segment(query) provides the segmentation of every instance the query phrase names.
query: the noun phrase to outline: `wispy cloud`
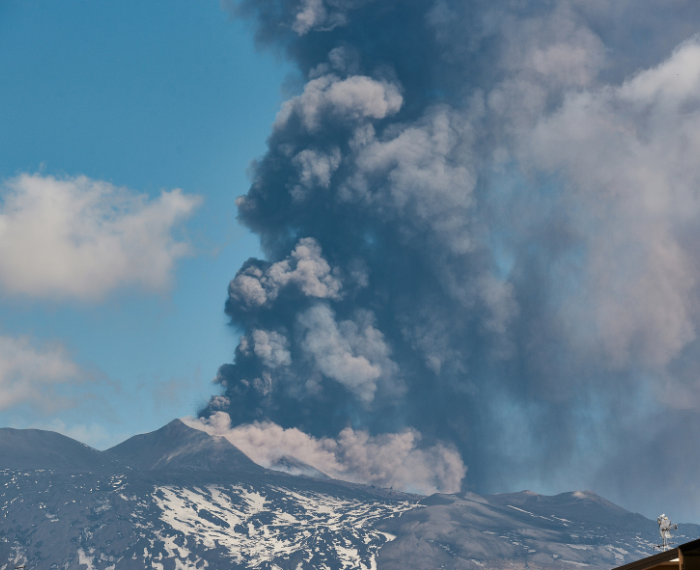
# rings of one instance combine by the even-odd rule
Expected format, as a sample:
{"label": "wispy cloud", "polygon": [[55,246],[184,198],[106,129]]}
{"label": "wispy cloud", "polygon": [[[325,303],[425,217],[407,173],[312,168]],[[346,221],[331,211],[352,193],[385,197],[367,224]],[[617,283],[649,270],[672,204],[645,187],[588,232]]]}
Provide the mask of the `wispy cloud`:
{"label": "wispy cloud", "polygon": [[62,392],[61,388],[82,383],[88,378],[88,374],[72,360],[65,347],[57,343],[38,345],[34,343],[27,337],[14,338],[7,336],[0,336],[0,412],[21,404],[27,404],[45,411],[54,410],[72,406],[71,397]]}
{"label": "wispy cloud", "polygon": [[104,449],[115,444],[123,441],[131,435],[127,430],[121,430],[121,434],[110,430],[103,424],[95,422],[87,423],[82,423],[79,421],[67,422],[59,418],[51,418],[53,419],[31,422],[25,427],[33,429],[39,429],[57,432],[85,444],[97,449]]}

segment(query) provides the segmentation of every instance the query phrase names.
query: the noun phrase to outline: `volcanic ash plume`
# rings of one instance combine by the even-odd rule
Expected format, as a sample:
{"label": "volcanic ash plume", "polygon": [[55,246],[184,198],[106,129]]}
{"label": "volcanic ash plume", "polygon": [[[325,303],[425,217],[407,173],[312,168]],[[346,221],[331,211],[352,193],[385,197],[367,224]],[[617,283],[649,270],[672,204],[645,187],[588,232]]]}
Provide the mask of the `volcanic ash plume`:
{"label": "volcanic ash plume", "polygon": [[[230,8],[255,24],[259,43],[283,53],[297,66],[304,87],[282,106],[270,134],[267,154],[254,164],[251,189],[237,201],[240,221],[260,236],[266,260],[249,259],[230,282],[226,312],[242,332],[233,363],[221,366],[217,379],[223,390],[201,414],[203,423],[227,413],[240,442],[257,440],[263,464],[282,440],[316,468],[362,480],[396,484],[407,489],[494,492],[533,487],[544,492],[588,487],[646,513],[672,503],[689,517],[700,497],[676,495],[700,468],[698,446],[689,435],[697,432],[700,366],[697,348],[700,215],[700,41],[692,35],[700,22],[700,4],[677,0],[451,1],[383,0],[246,0]],[[375,457],[401,444],[407,449],[395,476],[372,477],[352,453]],[[651,464],[670,464],[666,491],[658,489]],[[427,484],[424,466],[435,473]]]}

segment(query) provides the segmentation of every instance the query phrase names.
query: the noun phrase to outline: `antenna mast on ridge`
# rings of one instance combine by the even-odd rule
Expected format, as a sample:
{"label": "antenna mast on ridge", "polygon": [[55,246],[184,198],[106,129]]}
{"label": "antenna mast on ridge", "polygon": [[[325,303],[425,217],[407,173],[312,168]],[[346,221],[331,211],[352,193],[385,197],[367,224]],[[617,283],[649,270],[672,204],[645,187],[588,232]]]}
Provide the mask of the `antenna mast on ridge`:
{"label": "antenna mast on ridge", "polygon": [[671,524],[668,517],[664,513],[656,519],[659,525],[659,531],[662,538],[662,544],[655,547],[660,548],[664,551],[668,550],[670,544],[674,544],[670,542],[671,537],[670,530],[677,530],[678,526],[677,524]]}

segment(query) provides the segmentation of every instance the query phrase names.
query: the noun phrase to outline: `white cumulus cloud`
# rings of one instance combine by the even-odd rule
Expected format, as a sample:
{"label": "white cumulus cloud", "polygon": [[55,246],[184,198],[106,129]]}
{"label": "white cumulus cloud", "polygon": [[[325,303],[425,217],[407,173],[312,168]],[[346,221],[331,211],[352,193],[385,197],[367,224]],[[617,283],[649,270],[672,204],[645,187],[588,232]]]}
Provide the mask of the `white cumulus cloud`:
{"label": "white cumulus cloud", "polygon": [[162,290],[168,286],[176,260],[189,252],[189,246],[173,236],[173,229],[194,212],[200,201],[200,197],[184,194],[178,189],[162,193],[158,198],[152,199],[102,181],[93,180],[83,176],[60,178],[38,175],[22,174],[2,184],[2,205],[0,209],[0,285],[6,292],[38,298],[73,298],[94,300],[121,286],[138,285],[148,290]]}

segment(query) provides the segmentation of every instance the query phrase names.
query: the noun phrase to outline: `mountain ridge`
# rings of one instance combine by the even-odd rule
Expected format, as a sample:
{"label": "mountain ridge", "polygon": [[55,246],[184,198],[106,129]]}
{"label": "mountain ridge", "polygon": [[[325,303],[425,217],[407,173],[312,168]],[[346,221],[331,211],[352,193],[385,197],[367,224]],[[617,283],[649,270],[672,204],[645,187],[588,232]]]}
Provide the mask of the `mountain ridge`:
{"label": "mountain ridge", "polygon": [[[263,468],[256,464],[225,438],[210,435],[190,427],[180,420],[176,419],[156,431],[134,436],[119,444],[102,452],[108,458],[137,470],[148,471],[167,469],[189,469],[217,471],[242,470],[253,472],[262,472]],[[154,448],[159,452],[154,454]]]}
{"label": "mountain ridge", "polygon": [[[483,496],[468,492],[420,496],[342,481],[276,472],[256,465],[226,439],[201,432],[176,419],[158,430],[135,436],[107,450],[98,451],[61,435],[37,430],[0,430],[0,449],[11,453],[0,455],[0,569],[22,565],[39,570],[107,570],[223,568],[275,570],[435,569],[470,570],[497,569],[562,570],[577,565],[603,570],[650,555],[659,538],[656,522],[628,511],[587,490],[548,496],[526,491]],[[679,525],[678,543],[700,536],[700,525]],[[305,464],[287,459],[282,466],[288,469],[307,469]],[[33,463],[25,446],[32,444],[40,451]]]}
{"label": "mountain ridge", "polygon": [[56,469],[72,471],[98,470],[103,466],[105,459],[101,452],[67,436],[47,430],[29,429],[0,428],[0,468],[27,469]]}

